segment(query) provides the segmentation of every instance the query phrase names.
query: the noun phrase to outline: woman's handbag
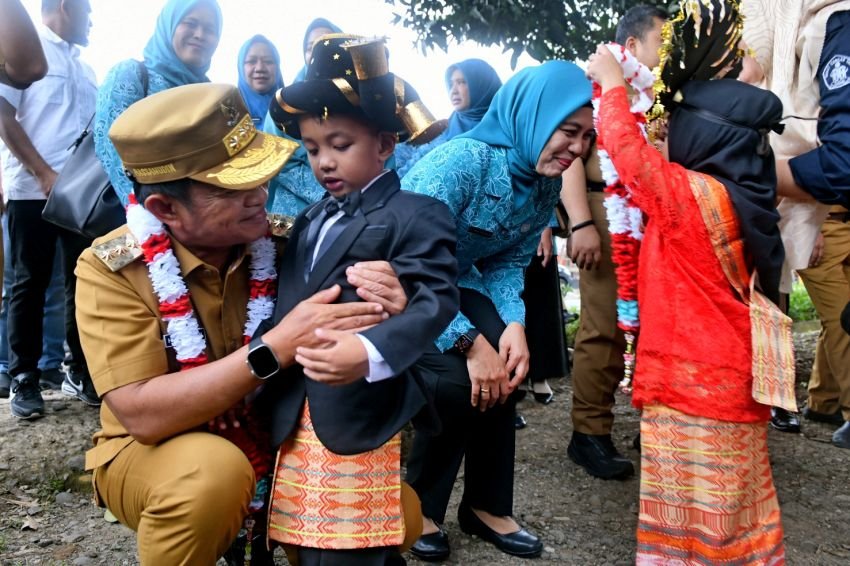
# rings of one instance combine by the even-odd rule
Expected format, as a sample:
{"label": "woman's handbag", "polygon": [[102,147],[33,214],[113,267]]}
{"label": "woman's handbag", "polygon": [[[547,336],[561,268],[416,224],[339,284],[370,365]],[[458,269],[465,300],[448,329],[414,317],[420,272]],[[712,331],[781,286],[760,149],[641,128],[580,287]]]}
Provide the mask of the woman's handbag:
{"label": "woman's handbag", "polygon": [[[105,234],[127,222],[125,210],[113,188],[107,174],[95,152],[94,139],[90,128],[94,118],[93,115],[86,127],[69,149],[72,153],[56,180],[42,212],[42,217],[47,221],[92,240]],[[148,95],[149,79],[147,70],[142,62],[137,62],[142,78],[144,97]]]}

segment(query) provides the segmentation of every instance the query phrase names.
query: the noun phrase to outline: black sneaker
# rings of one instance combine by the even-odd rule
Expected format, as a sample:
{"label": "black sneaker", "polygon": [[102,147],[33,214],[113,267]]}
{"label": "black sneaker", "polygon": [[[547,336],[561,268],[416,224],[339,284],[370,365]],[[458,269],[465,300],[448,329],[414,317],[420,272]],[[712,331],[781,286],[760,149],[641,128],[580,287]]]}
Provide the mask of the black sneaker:
{"label": "black sneaker", "polygon": [[39,383],[41,391],[48,390],[54,390],[59,391],[66,375],[60,368],[53,368],[51,369],[42,370]]}
{"label": "black sneaker", "polygon": [[101,401],[97,394],[90,377],[86,372],[75,372],[69,371],[66,375],[62,383],[61,388],[62,393],[69,396],[75,397],[85,404],[93,407],[97,407],[101,405]]}
{"label": "black sneaker", "polygon": [[27,420],[41,417],[45,415],[44,406],[44,401],[41,395],[39,385],[39,376],[38,372],[26,372],[14,377],[11,384],[11,394],[10,407],[12,415],[18,418]]}
{"label": "black sneaker", "polygon": [[624,479],[634,475],[634,467],[631,461],[620,454],[614,445],[610,435],[589,435],[574,431],[567,452],[569,457],[572,461],[581,466],[592,476],[602,479]]}
{"label": "black sneaker", "polygon": [[7,372],[3,371],[4,372],[0,372],[0,398],[4,399],[9,397],[10,393],[11,381],[11,377]]}

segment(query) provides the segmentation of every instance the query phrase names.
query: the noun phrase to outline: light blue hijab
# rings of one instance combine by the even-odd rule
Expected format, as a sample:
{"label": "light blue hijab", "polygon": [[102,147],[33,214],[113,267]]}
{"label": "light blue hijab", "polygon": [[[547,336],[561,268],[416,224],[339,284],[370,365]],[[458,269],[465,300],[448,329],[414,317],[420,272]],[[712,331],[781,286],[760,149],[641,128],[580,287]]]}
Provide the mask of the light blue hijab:
{"label": "light blue hijab", "polygon": [[217,16],[219,37],[221,36],[222,16],[220,8],[216,0],[168,0],[158,16],[154,34],[148,42],[144,49],[144,62],[147,67],[164,77],[171,86],[210,82],[206,75],[210,65],[197,69],[189,67],[180,60],[173,48],[172,41],[176,28],[186,14],[198,4],[203,2],[212,7]]}
{"label": "light blue hijab", "polygon": [[552,60],[535,67],[523,69],[506,82],[493,98],[489,109],[479,124],[468,132],[457,137],[475,139],[492,146],[506,148],[514,193],[514,204],[516,208],[522,207],[531,195],[540,176],[535,170],[537,162],[546,144],[559,125],[568,117],[591,100],[591,84],[581,69],[573,63],[561,60]]}
{"label": "light blue hijab", "polygon": [[[271,41],[264,36],[257,34],[244,43],[240,50],[238,58],[238,88],[255,124],[261,126],[268,112],[270,104],[277,90],[283,87],[282,73],[278,51]],[[277,74],[272,88],[264,94],[259,93],[252,89],[244,74],[244,62],[251,46],[257,43],[264,43],[270,47],[277,69]]]}

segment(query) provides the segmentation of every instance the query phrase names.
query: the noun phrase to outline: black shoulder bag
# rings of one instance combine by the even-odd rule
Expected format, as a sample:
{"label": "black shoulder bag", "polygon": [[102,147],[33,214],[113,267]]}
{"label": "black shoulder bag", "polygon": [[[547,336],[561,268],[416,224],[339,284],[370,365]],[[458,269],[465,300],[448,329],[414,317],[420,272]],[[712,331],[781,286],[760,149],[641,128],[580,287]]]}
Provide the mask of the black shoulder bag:
{"label": "black shoulder bag", "polygon": [[[90,129],[94,118],[94,114],[86,127],[70,147],[71,155],[59,174],[41,215],[45,220],[65,229],[76,233],[90,240],[97,238],[120,226],[126,222],[125,210],[113,188],[108,176],[95,152],[94,137]],[[144,98],[148,96],[149,84],[148,72],[143,62],[137,62],[142,78]]]}

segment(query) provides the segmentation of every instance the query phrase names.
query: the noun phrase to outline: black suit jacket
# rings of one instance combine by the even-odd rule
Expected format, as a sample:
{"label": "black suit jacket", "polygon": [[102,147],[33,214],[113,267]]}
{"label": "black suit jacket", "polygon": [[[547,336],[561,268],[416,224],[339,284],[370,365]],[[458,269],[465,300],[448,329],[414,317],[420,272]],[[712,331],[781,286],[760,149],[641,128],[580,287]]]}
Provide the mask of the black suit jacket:
{"label": "black suit jacket", "polygon": [[311,258],[306,242],[312,209],[325,205],[323,201],[305,209],[296,220],[280,266],[278,297],[273,322],[277,323],[302,300],[323,289],[339,284],[342,288],[340,303],[362,301],[346,279],[345,269],[359,261],[384,260],[390,262],[406,292],[409,301],[405,311],[361,333],[377,348],[396,376],[373,384],[361,379],[344,386],[328,386],[305,377],[300,366],[291,366],[268,380],[259,405],[270,413],[272,442],[276,447],[292,432],[305,398],[309,397],[314,431],[326,447],[339,454],[356,454],[381,446],[427,405],[428,395],[418,372],[410,369],[425,351],[434,348],[433,343],[458,311],[459,293],[457,289],[456,234],[453,218],[447,206],[436,199],[402,191],[397,174],[391,170],[380,177],[362,194],[360,209],[327,251],[319,259],[305,282],[305,263]]}

